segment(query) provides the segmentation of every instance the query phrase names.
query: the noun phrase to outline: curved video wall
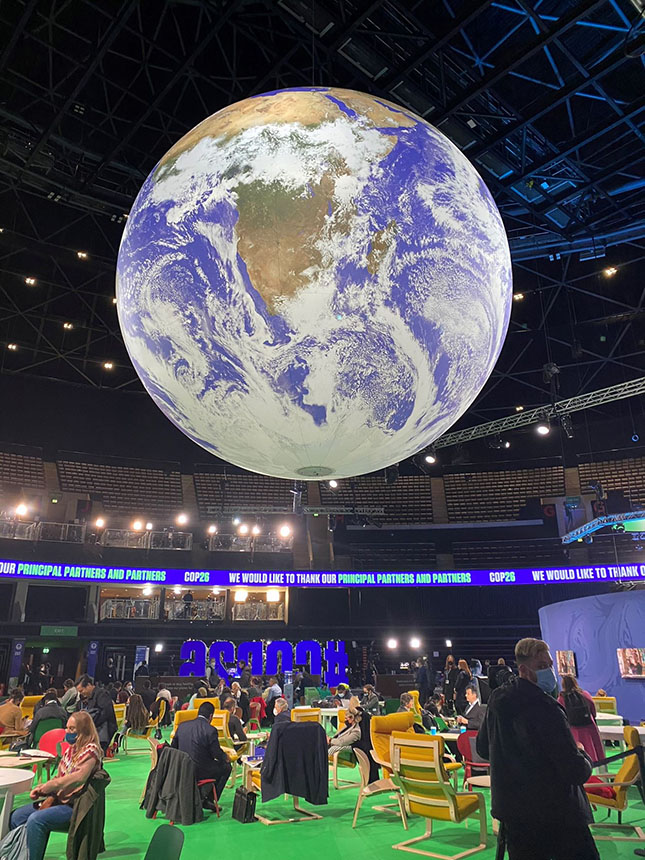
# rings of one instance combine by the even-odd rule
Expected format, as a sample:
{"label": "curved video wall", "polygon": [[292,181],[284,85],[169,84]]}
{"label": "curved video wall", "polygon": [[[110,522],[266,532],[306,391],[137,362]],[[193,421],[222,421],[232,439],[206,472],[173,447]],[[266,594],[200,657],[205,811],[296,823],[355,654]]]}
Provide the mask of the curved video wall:
{"label": "curved video wall", "polygon": [[632,591],[621,593],[598,594],[548,605],[538,610],[543,638],[549,643],[555,661],[557,651],[573,651],[579,685],[593,695],[601,688],[617,699],[618,712],[634,725],[645,719],[645,606],[645,591]]}

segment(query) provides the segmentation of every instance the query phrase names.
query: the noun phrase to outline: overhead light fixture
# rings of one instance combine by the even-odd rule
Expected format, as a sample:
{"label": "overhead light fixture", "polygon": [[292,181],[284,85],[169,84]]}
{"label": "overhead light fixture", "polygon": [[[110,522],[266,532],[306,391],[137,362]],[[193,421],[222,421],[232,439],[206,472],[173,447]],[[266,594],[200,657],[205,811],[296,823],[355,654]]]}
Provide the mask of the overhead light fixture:
{"label": "overhead light fixture", "polygon": [[164,647],[163,643],[156,643],[154,649],[155,653],[160,653],[163,651]]}
{"label": "overhead light fixture", "polygon": [[108,370],[112,370],[114,366],[112,361],[104,361],[102,367],[103,365],[103,369]]}
{"label": "overhead light fixture", "polygon": [[257,536],[261,534],[261,529],[258,525],[254,525],[252,528],[251,532],[253,536]]}
{"label": "overhead light fixture", "polygon": [[415,650],[420,648],[421,646],[421,640],[417,637],[412,637],[409,642],[410,648],[414,649]]}
{"label": "overhead light fixture", "polygon": [[245,602],[248,598],[248,590],[244,589],[237,589],[234,593],[234,602],[241,603]]}
{"label": "overhead light fixture", "polygon": [[450,639],[446,639],[445,642],[446,647],[448,648],[452,648],[452,640]]}
{"label": "overhead light fixture", "polygon": [[389,638],[386,643],[388,649],[393,650],[397,648],[398,646],[398,640],[395,638]]}
{"label": "overhead light fixture", "polygon": [[213,524],[208,527],[208,534],[213,535],[217,533],[217,526]]}
{"label": "overhead light fixture", "polygon": [[239,526],[238,530],[238,534],[242,536],[244,536],[248,535],[249,531],[249,526],[243,523]]}
{"label": "overhead light fixture", "polygon": [[173,591],[175,595],[180,595],[182,590],[180,586],[179,587],[178,585],[173,588]]}
{"label": "overhead light fixture", "polygon": [[98,517],[95,522],[95,527],[99,529],[100,529],[104,528],[105,524],[105,519],[101,517]]}
{"label": "overhead light fixture", "polygon": [[430,446],[426,451],[423,456],[424,462],[427,464],[432,465],[436,463],[438,459],[434,446]]}
{"label": "overhead light fixture", "polygon": [[279,536],[282,538],[287,538],[291,535],[292,531],[291,527],[287,524],[285,524],[280,527],[279,532]]}
{"label": "overhead light fixture", "polygon": [[7,344],[7,349],[11,351],[16,351],[18,350],[18,346],[17,344],[12,342]]}
{"label": "overhead light fixture", "polygon": [[338,487],[338,481],[334,479],[330,480],[329,479],[328,485],[330,489],[337,489]]}
{"label": "overhead light fixture", "polygon": [[143,597],[144,596],[149,596],[151,595],[153,590],[151,585],[146,585],[142,590]]}
{"label": "overhead light fixture", "polygon": [[25,280],[25,284],[30,286],[34,286],[37,282],[35,278],[33,277],[26,277]]}
{"label": "overhead light fixture", "polygon": [[221,590],[221,589],[217,587],[213,587],[212,590],[212,594],[215,595],[219,595]]}
{"label": "overhead light fixture", "polygon": [[234,519],[233,517],[232,524],[235,526],[239,526],[241,522],[241,520],[239,517],[235,517]]}
{"label": "overhead light fixture", "polygon": [[118,298],[114,297],[112,299],[112,304],[115,305],[117,304],[117,299]]}
{"label": "overhead light fixture", "polygon": [[87,252],[82,251],[78,251],[76,252],[77,258],[78,258],[82,260],[87,260],[89,256]]}
{"label": "overhead light fixture", "polygon": [[141,520],[135,520],[132,524],[132,530],[135,531],[141,531],[143,527],[143,524]]}
{"label": "overhead light fixture", "polygon": [[523,293],[519,292],[513,294],[513,300],[517,302],[522,301],[525,297]]}
{"label": "overhead light fixture", "polygon": [[280,600],[280,593],[278,589],[268,589],[266,593],[266,598],[267,602],[274,603],[278,603]]}
{"label": "overhead light fixture", "polygon": [[551,430],[549,419],[548,418],[540,421],[536,426],[536,431],[539,435],[544,436],[548,435]]}
{"label": "overhead light fixture", "polygon": [[50,649],[49,647],[45,647],[42,649],[42,653],[45,654],[45,655],[50,653]]}
{"label": "overhead light fixture", "polygon": [[617,268],[613,266],[609,266],[609,267],[604,268],[603,273],[605,277],[610,278],[616,275],[618,270]]}
{"label": "overhead light fixture", "polygon": [[574,432],[572,420],[570,414],[564,414],[560,416],[560,424],[565,434],[568,439],[574,439]]}
{"label": "overhead light fixture", "polygon": [[28,512],[28,508],[26,504],[22,503],[21,503],[16,506],[15,511],[16,515],[19,516],[25,516]]}
{"label": "overhead light fixture", "polygon": [[64,322],[63,325],[63,329],[68,330],[72,330],[73,328],[73,324],[70,322]]}
{"label": "overhead light fixture", "polygon": [[520,412],[524,411],[524,406],[522,405],[516,405],[515,408],[515,412],[519,413]]}
{"label": "overhead light fixture", "polygon": [[188,517],[185,513],[181,513],[177,515],[176,519],[176,523],[179,525],[186,525],[188,522]]}
{"label": "overhead light fixture", "polygon": [[145,528],[147,531],[151,531],[153,528],[153,523],[151,522],[146,522],[145,527]]}

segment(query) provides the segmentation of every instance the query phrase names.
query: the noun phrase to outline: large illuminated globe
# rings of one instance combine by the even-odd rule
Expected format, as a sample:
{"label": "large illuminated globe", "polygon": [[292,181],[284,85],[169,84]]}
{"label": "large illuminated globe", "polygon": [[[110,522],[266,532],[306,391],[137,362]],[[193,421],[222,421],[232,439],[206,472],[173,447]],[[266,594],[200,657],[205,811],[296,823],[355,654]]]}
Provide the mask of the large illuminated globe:
{"label": "large illuminated globe", "polygon": [[118,257],[117,296],[119,317],[127,349],[144,386],[165,415],[192,440],[219,457],[252,471],[288,478],[344,477],[370,472],[409,457],[444,433],[470,406],[493,369],[507,330],[511,299],[510,255],[502,221],[489,191],[471,164],[442,133],[403,107],[360,93],[342,89],[310,88],[267,93],[227,107],[202,122],[169,150],[145,181],[130,214]]}

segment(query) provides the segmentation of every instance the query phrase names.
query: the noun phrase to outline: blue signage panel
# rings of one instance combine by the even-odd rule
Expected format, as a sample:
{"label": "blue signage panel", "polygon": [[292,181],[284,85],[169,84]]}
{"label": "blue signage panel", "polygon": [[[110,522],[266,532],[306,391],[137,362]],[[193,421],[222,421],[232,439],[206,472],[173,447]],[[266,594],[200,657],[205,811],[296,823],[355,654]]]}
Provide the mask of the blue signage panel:
{"label": "blue signage panel", "polygon": [[265,645],[262,641],[240,643],[236,651],[235,645],[228,640],[212,642],[209,648],[202,640],[187,640],[181,645],[180,658],[183,662],[179,670],[179,675],[205,677],[207,660],[211,661],[215,673],[229,683],[236,675],[240,660],[248,661],[249,654],[252,654],[251,670],[253,675],[276,675],[280,672],[291,673],[295,669],[308,667],[312,675],[322,675],[323,680],[329,687],[347,682],[348,657],[344,642],[329,639],[324,647],[315,640],[304,640],[294,644],[284,640],[272,641]]}
{"label": "blue signage panel", "polygon": [[53,582],[85,582],[132,585],[158,584],[170,586],[181,585],[232,588],[245,586],[268,587],[398,587],[522,585],[567,582],[604,582],[622,580],[645,580],[645,564],[609,564],[604,566],[489,569],[446,571],[364,572],[324,571],[289,571],[191,570],[172,568],[151,569],[72,565],[58,563],[0,560],[0,577]]}

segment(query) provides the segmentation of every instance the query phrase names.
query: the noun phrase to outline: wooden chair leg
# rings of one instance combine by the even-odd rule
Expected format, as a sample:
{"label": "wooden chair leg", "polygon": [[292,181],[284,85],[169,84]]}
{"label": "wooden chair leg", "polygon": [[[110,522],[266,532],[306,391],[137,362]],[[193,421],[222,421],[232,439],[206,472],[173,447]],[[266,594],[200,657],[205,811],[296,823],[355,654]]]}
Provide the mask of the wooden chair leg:
{"label": "wooden chair leg", "polygon": [[355,828],[359,811],[361,807],[364,797],[364,796],[360,790],[355,808],[353,819],[352,828]]}

